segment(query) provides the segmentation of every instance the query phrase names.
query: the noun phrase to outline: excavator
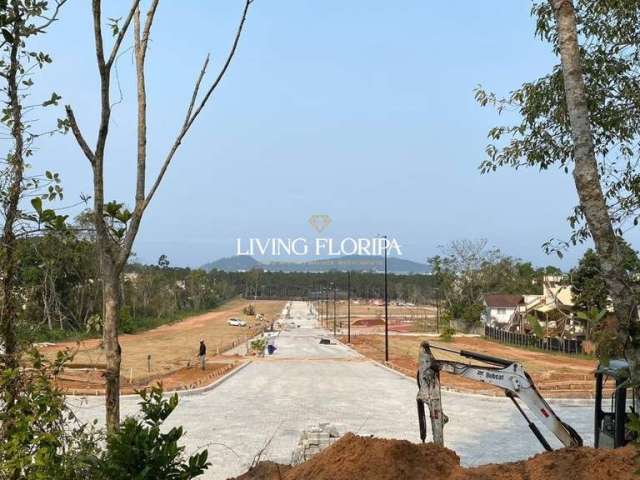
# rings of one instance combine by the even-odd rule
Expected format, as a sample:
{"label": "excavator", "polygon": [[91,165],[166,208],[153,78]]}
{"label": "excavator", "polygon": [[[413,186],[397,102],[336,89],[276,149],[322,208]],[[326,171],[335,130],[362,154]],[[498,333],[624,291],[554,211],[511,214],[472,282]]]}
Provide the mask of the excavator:
{"label": "excavator", "polygon": [[[417,402],[420,437],[424,444],[427,436],[427,422],[424,406],[428,408],[434,444],[444,445],[444,426],[449,420],[443,410],[440,380],[440,371],[501,388],[523,417],[532,432],[546,451],[553,450],[548,440],[529,415],[533,416],[566,447],[583,446],[583,439],[570,425],[562,421],[538,391],[531,377],[520,363],[492,356],[465,350],[457,351],[423,341],[420,346],[417,376],[418,389]],[[629,387],[627,383],[629,368],[625,360],[611,360],[607,363],[599,365],[595,373],[595,425],[594,446],[602,448],[619,448],[634,440],[635,433],[630,428],[631,415],[640,411],[640,389]],[[529,416],[521,404],[527,407]]]}

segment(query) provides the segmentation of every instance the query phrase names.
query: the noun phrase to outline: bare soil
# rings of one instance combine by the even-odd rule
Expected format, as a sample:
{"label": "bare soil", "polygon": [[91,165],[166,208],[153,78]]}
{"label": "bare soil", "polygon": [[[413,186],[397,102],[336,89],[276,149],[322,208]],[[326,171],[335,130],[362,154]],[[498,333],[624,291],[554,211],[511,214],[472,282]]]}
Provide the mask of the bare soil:
{"label": "bare soil", "polygon": [[[122,350],[121,383],[124,389],[133,389],[161,381],[167,389],[191,388],[213,380],[220,369],[231,369],[239,358],[220,354],[252,338],[262,326],[257,324],[254,316],[245,316],[241,310],[250,303],[246,300],[235,299],[208,313],[191,317],[144,332],[119,337]],[[102,372],[105,365],[105,356],[99,339],[91,339],[86,341],[61,343],[41,348],[42,353],[51,359],[60,350],[69,349],[76,352],[71,367],[66,369],[61,379],[61,385],[69,390],[96,392],[101,393],[103,386]],[[256,301],[256,312],[264,314],[266,324],[276,319],[283,309],[285,301]],[[197,368],[199,341],[202,337],[207,345],[207,361],[211,363],[205,372]],[[248,327],[236,327],[227,325],[227,320],[232,317],[245,319]]]}
{"label": "bare soil", "polygon": [[[440,342],[431,338],[416,336],[403,336],[391,335],[390,340],[390,366],[414,379],[417,366],[418,349],[421,342],[426,339],[432,344],[455,350],[464,349],[521,362],[544,396],[551,398],[592,398],[594,394],[594,381],[593,374],[597,365],[595,360],[566,355],[523,349],[498,343],[478,337],[457,337],[451,342]],[[367,357],[380,362],[384,361],[384,337],[380,335],[352,335],[352,347]],[[441,379],[442,385],[453,390],[494,395],[503,395],[501,390],[481,383],[475,382],[442,372]],[[342,341],[347,341],[343,336]]]}
{"label": "bare soil", "polygon": [[493,464],[472,468],[461,468],[458,455],[451,450],[431,444],[415,444],[408,441],[361,437],[348,432],[338,441],[306,462],[288,469],[272,463],[264,467],[260,465],[234,480],[351,480],[355,479],[378,480],[565,480],[630,480],[636,478],[638,450],[633,445],[617,450],[598,450],[584,447],[558,450],[537,455],[525,461],[502,464]]}

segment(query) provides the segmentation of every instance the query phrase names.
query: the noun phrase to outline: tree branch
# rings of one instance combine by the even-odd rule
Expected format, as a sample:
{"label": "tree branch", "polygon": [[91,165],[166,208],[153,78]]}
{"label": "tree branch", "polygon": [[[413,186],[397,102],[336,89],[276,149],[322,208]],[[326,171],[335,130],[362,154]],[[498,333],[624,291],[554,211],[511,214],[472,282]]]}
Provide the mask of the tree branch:
{"label": "tree branch", "polygon": [[218,75],[207,91],[194,113],[193,110],[202,79],[205,73],[208,64],[209,58],[206,59],[197,81],[195,85],[192,97],[185,120],[174,143],[166,156],[160,171],[155,181],[144,202],[144,208],[146,209],[158,188],[176,152],[181,144],[184,137],[197,117],[204,107],[214,91],[217,88],[225,74],[236,52],[247,16],[248,10],[254,0],[245,0],[245,3],[242,14],[232,46],[224,63]]}
{"label": "tree branch", "polygon": [[95,155],[85,140],[80,130],[78,125],[73,111],[70,105],[66,105],[65,108],[71,129],[78,144],[85,155],[92,165],[93,167],[95,164]]}
{"label": "tree branch", "polygon": [[67,0],[60,0],[56,2],[56,6],[53,13],[49,18],[43,17],[46,21],[45,23],[37,27],[35,27],[38,31],[42,32],[49,26],[58,19],[58,15],[60,10]]}
{"label": "tree branch", "polygon": [[[106,66],[110,69],[117,56],[118,51],[125,36],[136,11],[138,10],[139,6],[140,0],[133,0],[129,13],[117,35],[108,61],[107,60]],[[94,0],[94,2],[97,1],[99,2],[99,0]],[[157,0],[155,3],[157,4]]]}

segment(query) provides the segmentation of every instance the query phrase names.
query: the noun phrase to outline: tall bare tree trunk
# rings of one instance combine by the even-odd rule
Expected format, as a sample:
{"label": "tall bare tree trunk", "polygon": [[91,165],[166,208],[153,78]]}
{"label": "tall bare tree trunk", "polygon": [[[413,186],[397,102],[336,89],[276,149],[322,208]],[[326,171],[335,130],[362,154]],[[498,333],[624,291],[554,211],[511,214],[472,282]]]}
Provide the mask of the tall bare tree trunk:
{"label": "tall bare tree trunk", "polygon": [[[223,78],[235,53],[252,0],[245,0],[242,14],[231,49],[218,74],[199,101],[200,86],[210,63],[207,55],[195,84],[185,118],[173,144],[165,157],[160,170],[150,189],[146,190],[147,132],[145,64],[149,38],[159,0],[151,0],[144,24],[140,18],[140,0],[133,0],[129,11],[116,35],[110,53],[106,57],[102,32],[101,0],[92,0],[92,8],[95,48],[100,84],[100,121],[95,148],[90,147],[82,134],[71,107],[66,105],[67,119],[78,144],[92,166],[94,185],[94,220],[96,232],[96,243],[101,265],[101,276],[103,283],[103,321],[104,327],[103,342],[107,360],[106,383],[106,420],[108,431],[119,429],[119,393],[121,350],[118,341],[118,331],[121,296],[120,277],[128,259],[145,211],[158,188],[172,160],[192,125]],[[133,39],[136,68],[137,106],[137,135],[135,205],[126,220],[118,219],[124,225],[126,232],[122,238],[114,234],[113,225],[105,220],[104,175],[105,149],[109,131],[111,110],[110,91],[111,72],[124,38],[132,22],[134,28]]]}
{"label": "tall bare tree trunk", "polygon": [[549,0],[555,14],[566,98],[574,145],[574,157],[575,165],[573,175],[581,207],[602,265],[603,276],[608,288],[618,322],[617,332],[620,344],[624,346],[625,355],[629,361],[633,380],[640,381],[640,336],[638,330],[638,314],[631,280],[628,276],[624,267],[624,255],[614,230],[602,189],[594,146],[581,63],[574,6],[572,0]]}
{"label": "tall bare tree trunk", "polygon": [[119,425],[120,417],[119,403],[120,383],[121,348],[118,339],[118,332],[120,305],[120,274],[108,258],[103,258],[102,265],[103,291],[103,347],[106,353],[106,370],[105,374],[106,386],[106,421],[111,430],[115,429]]}

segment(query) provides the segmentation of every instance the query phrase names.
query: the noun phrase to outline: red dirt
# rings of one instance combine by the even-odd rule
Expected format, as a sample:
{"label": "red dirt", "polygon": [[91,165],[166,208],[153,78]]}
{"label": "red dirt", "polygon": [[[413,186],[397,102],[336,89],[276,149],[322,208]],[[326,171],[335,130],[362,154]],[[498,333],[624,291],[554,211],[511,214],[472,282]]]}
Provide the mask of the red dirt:
{"label": "red dirt", "polygon": [[289,465],[284,465],[269,461],[265,461],[259,463],[244,474],[236,478],[235,480],[283,480],[284,476],[291,468]]}
{"label": "red dirt", "polygon": [[365,319],[360,319],[353,322],[354,327],[355,326],[369,326],[384,325],[384,320],[376,318],[369,318]]}
{"label": "red dirt", "polygon": [[[133,394],[136,390],[140,390],[155,384],[161,384],[166,391],[187,390],[206,386],[235,368],[240,363],[235,362],[231,363],[207,363],[207,367],[204,371],[195,366],[180,369],[164,375],[154,375],[144,379],[137,379],[132,383],[127,379],[121,377],[121,394]],[[56,380],[57,385],[69,394],[78,395],[104,395],[105,391],[104,371],[98,370],[75,372],[71,369],[66,369]]]}
{"label": "red dirt", "polygon": [[273,464],[255,468],[235,480],[351,480],[355,479],[370,480],[568,480],[630,480],[635,478],[637,449],[631,446],[616,450],[598,450],[584,447],[559,450],[537,455],[525,461],[502,464],[494,464],[471,468],[461,468],[458,455],[451,450],[431,444],[415,444],[408,441],[361,437],[348,432],[337,442],[309,460],[288,470],[285,474]]}
{"label": "red dirt", "polygon": [[[454,350],[464,349],[521,362],[533,378],[539,390],[548,398],[592,398],[594,393],[593,373],[596,367],[596,361],[584,358],[523,349],[475,337],[456,337],[452,343],[443,343],[433,338],[427,339],[432,343]],[[416,336],[390,336],[390,366],[414,379],[417,366],[418,349],[421,341],[426,338]],[[384,337],[379,335],[357,335],[352,337],[351,345],[360,353],[376,361],[384,361]],[[453,390],[494,395],[503,395],[502,391],[488,385],[443,373],[441,378],[443,386]]]}

